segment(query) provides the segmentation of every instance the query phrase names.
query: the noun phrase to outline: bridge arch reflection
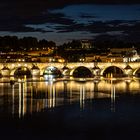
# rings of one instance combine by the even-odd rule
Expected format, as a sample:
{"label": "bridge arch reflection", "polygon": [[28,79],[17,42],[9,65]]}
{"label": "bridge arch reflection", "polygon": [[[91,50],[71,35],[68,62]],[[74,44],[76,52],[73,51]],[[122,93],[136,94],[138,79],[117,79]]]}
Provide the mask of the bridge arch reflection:
{"label": "bridge arch reflection", "polygon": [[[29,82],[25,81],[16,82],[13,86],[8,83],[0,83],[0,92],[3,94],[0,96],[4,96],[7,98],[1,98],[2,103],[6,103],[6,101],[2,101],[8,99],[8,103],[9,107],[6,111],[11,111],[11,113],[16,114],[20,117],[24,116],[25,114],[42,111],[44,109],[48,109],[57,107],[65,104],[69,104],[78,103],[81,110],[84,110],[87,104],[87,102],[98,99],[103,98],[107,99],[108,102],[110,107],[110,110],[114,112],[115,110],[115,103],[117,99],[117,97],[127,94],[139,94],[140,86],[140,80],[134,79],[133,78],[128,80],[127,79],[123,80],[108,80],[110,79],[104,80],[92,80],[84,82],[79,82],[72,80],[61,80],[51,82],[47,81],[42,82],[32,81]],[[2,77],[1,79],[5,80]]]}

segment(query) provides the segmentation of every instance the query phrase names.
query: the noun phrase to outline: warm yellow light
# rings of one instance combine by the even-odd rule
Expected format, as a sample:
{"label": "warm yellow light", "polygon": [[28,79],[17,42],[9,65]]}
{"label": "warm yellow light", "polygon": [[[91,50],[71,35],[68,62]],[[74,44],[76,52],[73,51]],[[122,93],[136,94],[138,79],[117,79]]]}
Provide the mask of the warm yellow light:
{"label": "warm yellow light", "polygon": [[14,65],[16,64],[12,64],[12,67],[16,66]]}
{"label": "warm yellow light", "polygon": [[58,59],[58,62],[62,63],[66,61],[63,59]]}
{"label": "warm yellow light", "polygon": [[26,69],[28,68],[24,67],[24,71],[28,70]]}

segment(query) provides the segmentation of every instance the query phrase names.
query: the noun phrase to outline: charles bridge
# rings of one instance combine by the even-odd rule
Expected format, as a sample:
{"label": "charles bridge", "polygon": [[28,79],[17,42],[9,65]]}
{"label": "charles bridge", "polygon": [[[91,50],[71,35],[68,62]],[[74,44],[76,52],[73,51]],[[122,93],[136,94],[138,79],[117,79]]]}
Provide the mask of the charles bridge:
{"label": "charles bridge", "polygon": [[20,68],[22,68],[26,70],[30,71],[32,76],[42,76],[44,73],[46,69],[51,68],[49,69],[54,68],[58,70],[64,75],[68,75],[72,76],[74,71],[78,68],[80,67],[84,67],[84,68],[89,70],[93,75],[98,75],[102,76],[107,69],[112,67],[112,68],[114,67],[120,70],[124,74],[128,76],[135,76],[136,74],[140,69],[140,62],[132,62],[128,63],[120,62],[92,62],[88,63],[84,62],[66,63],[35,63],[17,62],[15,63],[0,63],[0,72],[2,76],[14,76],[16,71]]}

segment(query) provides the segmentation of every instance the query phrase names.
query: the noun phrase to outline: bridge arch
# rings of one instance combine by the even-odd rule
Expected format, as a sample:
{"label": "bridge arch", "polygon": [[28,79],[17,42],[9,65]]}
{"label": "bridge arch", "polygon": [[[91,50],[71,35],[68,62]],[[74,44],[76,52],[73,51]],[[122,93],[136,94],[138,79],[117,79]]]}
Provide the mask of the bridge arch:
{"label": "bridge arch", "polygon": [[105,68],[101,71],[101,75],[105,77],[124,77],[125,73],[123,69],[119,67],[115,66],[110,66]]}
{"label": "bridge arch", "polygon": [[10,75],[11,76],[20,76],[18,77],[26,75],[27,77],[31,77],[32,75],[31,71],[28,67],[24,66],[19,66],[21,67],[17,67],[11,70]]}
{"label": "bridge arch", "polygon": [[140,77],[140,67],[136,69],[135,69],[133,73],[134,76],[139,77]]}
{"label": "bridge arch", "polygon": [[33,65],[31,69],[32,75],[33,76],[40,76],[40,70],[38,66],[34,64]]}
{"label": "bridge arch", "polygon": [[74,77],[86,77],[84,78],[88,77],[91,78],[89,77],[93,77],[93,75],[92,70],[84,66],[81,66],[77,67],[71,70],[70,75]]}
{"label": "bridge arch", "polygon": [[48,66],[46,67],[41,70],[41,75],[54,75],[61,76],[62,75],[62,71],[58,68],[54,66]]}
{"label": "bridge arch", "polygon": [[4,66],[0,71],[0,75],[3,76],[9,76],[10,74],[10,69],[6,66]]}

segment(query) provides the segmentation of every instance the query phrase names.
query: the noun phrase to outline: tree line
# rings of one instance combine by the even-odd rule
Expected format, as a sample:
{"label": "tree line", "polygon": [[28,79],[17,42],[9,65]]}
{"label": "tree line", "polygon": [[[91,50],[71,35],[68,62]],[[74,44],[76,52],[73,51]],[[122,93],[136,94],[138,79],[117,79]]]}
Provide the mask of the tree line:
{"label": "tree line", "polygon": [[38,40],[37,38],[33,37],[27,37],[19,38],[16,36],[2,36],[4,37],[0,37],[0,51],[6,52],[13,51],[25,51],[29,50],[33,49],[31,50],[36,50],[38,47],[38,49],[49,48],[55,48],[56,46],[55,42],[51,41],[48,41],[44,39],[42,40]]}

